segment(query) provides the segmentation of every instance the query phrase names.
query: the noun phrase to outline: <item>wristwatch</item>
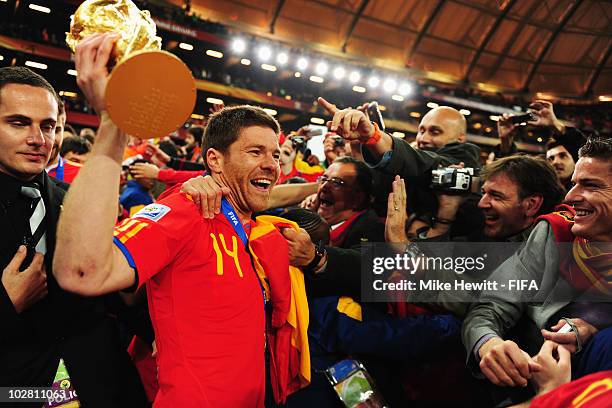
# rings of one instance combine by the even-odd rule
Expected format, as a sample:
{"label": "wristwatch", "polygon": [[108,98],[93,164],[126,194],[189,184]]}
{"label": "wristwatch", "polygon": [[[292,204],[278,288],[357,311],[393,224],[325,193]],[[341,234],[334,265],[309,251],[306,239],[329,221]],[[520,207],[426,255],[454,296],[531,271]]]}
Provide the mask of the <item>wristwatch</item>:
{"label": "wristwatch", "polygon": [[303,271],[310,274],[314,273],[319,263],[326,253],[326,250],[322,240],[315,246],[315,255],[313,259],[309,264],[302,268]]}

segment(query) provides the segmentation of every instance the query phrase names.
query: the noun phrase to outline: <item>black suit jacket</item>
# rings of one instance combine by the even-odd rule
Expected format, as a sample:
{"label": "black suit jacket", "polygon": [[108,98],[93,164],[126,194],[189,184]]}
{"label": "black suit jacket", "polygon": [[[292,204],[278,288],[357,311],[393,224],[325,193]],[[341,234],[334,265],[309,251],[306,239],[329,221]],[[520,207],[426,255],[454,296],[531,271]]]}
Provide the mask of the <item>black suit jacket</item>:
{"label": "black suit jacket", "polygon": [[[438,201],[436,196],[430,188],[431,180],[431,171],[439,166],[446,166],[463,162],[466,168],[473,168],[477,174],[480,169],[480,148],[473,144],[454,142],[434,150],[414,150],[405,140],[392,137],[393,145],[390,159],[377,161],[367,149],[362,149],[365,161],[377,171],[391,177],[399,175],[405,180],[408,199],[408,212],[420,215],[436,215],[438,207]],[[475,229],[482,229],[484,225],[482,214],[476,207],[481,195],[472,192],[459,209],[456,220],[451,227],[450,236],[465,236]],[[380,207],[386,203],[392,178],[386,178],[382,188],[377,188],[375,192]]]}
{"label": "black suit jacket", "polygon": [[[18,315],[4,287],[0,284],[0,386],[32,386],[47,387],[52,384],[60,359],[63,358],[80,400],[84,406],[146,406],[146,398],[138,376],[125,351],[121,349],[116,322],[106,314],[105,298],[85,298],[65,291],[60,288],[52,272],[52,263],[56,240],[56,227],[65,193],[64,184],[51,178],[45,172],[42,177],[43,185],[41,189],[46,211],[46,239],[47,251],[45,258],[48,292],[47,296]],[[22,237],[16,235],[14,220],[9,219],[8,213],[4,210],[0,215],[0,265],[3,269],[13,257],[21,243]],[[88,220],[84,214],[83,223]]]}
{"label": "black suit jacket", "polygon": [[347,230],[346,237],[340,247],[326,246],[328,257],[327,265],[324,271],[313,276],[306,275],[308,295],[316,297],[341,295],[351,297],[357,301],[361,299],[361,246],[362,242],[385,242],[384,225],[374,211],[370,209],[352,223]]}

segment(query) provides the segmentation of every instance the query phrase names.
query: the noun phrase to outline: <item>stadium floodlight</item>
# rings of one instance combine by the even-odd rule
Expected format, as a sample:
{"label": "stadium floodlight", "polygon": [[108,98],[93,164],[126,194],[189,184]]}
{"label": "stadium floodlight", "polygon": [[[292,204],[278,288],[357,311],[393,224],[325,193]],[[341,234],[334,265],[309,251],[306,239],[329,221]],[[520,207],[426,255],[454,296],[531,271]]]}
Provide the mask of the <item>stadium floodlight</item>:
{"label": "stadium floodlight", "polygon": [[297,65],[298,70],[302,71],[306,69],[308,66],[308,59],[307,59],[304,57],[300,57],[297,61],[296,67]]}
{"label": "stadium floodlight", "polygon": [[397,131],[394,131],[392,134],[392,136],[399,138],[403,138],[405,137],[405,133]]}
{"label": "stadium floodlight", "polygon": [[428,108],[433,109],[438,107],[439,105],[437,103],[433,102],[428,102],[426,105]]}
{"label": "stadium floodlight", "polygon": [[316,83],[323,83],[325,79],[319,76],[311,75],[313,76],[310,76],[309,80]]}
{"label": "stadium floodlight", "polygon": [[398,102],[404,101],[404,97],[402,95],[398,95],[394,94],[393,96],[392,94],[392,99],[396,101],[400,101]]}
{"label": "stadium floodlight", "polygon": [[240,63],[247,66],[251,64],[251,60],[246,58],[241,59]]}
{"label": "stadium floodlight", "polygon": [[272,51],[270,47],[265,45],[263,46],[261,46],[258,51],[258,55],[259,59],[265,61],[269,60],[272,55]]}
{"label": "stadium floodlight", "polygon": [[406,96],[412,93],[412,86],[410,83],[404,82],[405,83],[401,83],[398,88],[398,93],[403,96]]}
{"label": "stadium floodlight", "polygon": [[224,101],[220,99],[212,97],[207,97],[206,100],[207,103],[220,105],[225,103],[224,102]]}
{"label": "stadium floodlight", "polygon": [[42,6],[35,4],[29,4],[29,9],[37,11],[48,14],[51,12],[51,9],[47,7]]}
{"label": "stadium floodlight", "polygon": [[380,80],[378,77],[374,76],[373,76],[369,78],[368,82],[368,86],[371,88],[375,88],[380,84]]}
{"label": "stadium floodlight", "polygon": [[183,42],[180,42],[178,46],[180,48],[184,50],[191,51],[194,49],[194,46],[191,44]]}
{"label": "stadium floodlight", "polygon": [[70,91],[60,91],[59,94],[59,96],[62,96],[70,98],[75,98],[79,95],[77,93]]}
{"label": "stadium floodlight", "polygon": [[294,76],[297,78],[300,78],[301,76],[301,72],[295,72]]}
{"label": "stadium floodlight", "polygon": [[210,49],[209,49],[205,52],[208,56],[216,58],[221,58],[223,57],[223,53],[219,51]]}
{"label": "stadium floodlight", "polygon": [[361,74],[358,72],[360,71],[352,71],[349,75],[349,81],[352,83],[357,83],[361,78]]}
{"label": "stadium floodlight", "polygon": [[394,92],[397,87],[397,83],[394,79],[390,78],[389,78],[384,81],[383,86],[384,91],[390,93]]}
{"label": "stadium floodlight", "polygon": [[345,77],[346,72],[344,68],[345,67],[339,66],[333,70],[333,75],[335,79],[339,80]]}
{"label": "stadium floodlight", "polygon": [[320,76],[322,76],[326,74],[328,70],[328,66],[326,62],[322,61],[318,63],[315,68],[315,72]]}
{"label": "stadium floodlight", "polygon": [[267,64],[263,64],[262,63],[261,68],[268,71],[275,72],[277,69],[277,67],[273,65]]}
{"label": "stadium floodlight", "polygon": [[232,43],[232,51],[239,54],[242,53],[246,50],[246,43],[244,39],[240,38],[236,38]]}
{"label": "stadium floodlight", "polygon": [[471,111],[470,111],[466,109],[460,109],[460,111],[459,111],[462,115],[467,116],[471,114]]}
{"label": "stadium floodlight", "polygon": [[501,116],[495,115],[490,115],[489,118],[490,120],[495,121],[499,121],[500,117]]}
{"label": "stadium floodlight", "polygon": [[68,69],[67,72],[67,74],[73,76],[77,76],[77,71],[74,69]]}
{"label": "stadium floodlight", "polygon": [[316,117],[312,117],[310,121],[311,121],[311,123],[322,125],[325,124],[325,120],[322,118]]}
{"label": "stadium floodlight", "polygon": [[45,70],[47,69],[47,65],[45,64],[32,61],[29,61],[29,60],[25,62],[25,65],[31,67],[40,69]]}
{"label": "stadium floodlight", "polygon": [[288,54],[285,52],[280,52],[277,56],[277,62],[281,65],[283,65],[287,63],[289,58]]}
{"label": "stadium floodlight", "polygon": [[356,85],[352,88],[353,91],[361,93],[365,93],[366,92],[366,88]]}

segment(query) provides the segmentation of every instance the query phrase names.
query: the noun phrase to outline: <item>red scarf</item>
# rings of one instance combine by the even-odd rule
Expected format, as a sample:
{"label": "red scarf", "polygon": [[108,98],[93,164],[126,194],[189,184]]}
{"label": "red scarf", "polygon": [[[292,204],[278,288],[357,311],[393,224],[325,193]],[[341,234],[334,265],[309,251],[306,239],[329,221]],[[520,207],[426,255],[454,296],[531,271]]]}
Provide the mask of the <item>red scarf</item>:
{"label": "red scarf", "polygon": [[348,235],[348,231],[350,227],[356,220],[356,219],[367,211],[363,210],[354,214],[345,221],[339,226],[331,231],[330,238],[332,246],[337,247],[342,247],[347,235]]}
{"label": "red scarf", "polygon": [[575,212],[573,208],[566,205],[559,205],[555,212],[538,217],[536,221],[545,220],[550,224],[557,242],[572,243],[571,250],[565,247],[561,248],[560,271],[563,277],[575,288],[581,291],[593,291],[612,296],[612,253],[605,253],[581,237],[575,237],[571,231],[574,221]]}

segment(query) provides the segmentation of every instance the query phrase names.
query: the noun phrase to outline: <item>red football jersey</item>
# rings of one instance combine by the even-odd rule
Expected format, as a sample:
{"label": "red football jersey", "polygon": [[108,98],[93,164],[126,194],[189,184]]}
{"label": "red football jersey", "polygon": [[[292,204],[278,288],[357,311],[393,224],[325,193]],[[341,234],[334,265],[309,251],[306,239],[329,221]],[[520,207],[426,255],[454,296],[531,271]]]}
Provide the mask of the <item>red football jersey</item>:
{"label": "red football jersey", "polygon": [[139,285],[147,284],[149,311],[156,335],[159,389],[155,402],[155,407],[264,407],[265,371],[264,365],[265,329],[264,301],[261,287],[246,249],[232,226],[222,213],[211,219],[203,219],[194,203],[182,193],[173,193],[158,202],[147,206],[115,228],[115,243],[138,273]]}
{"label": "red football jersey", "polygon": [[48,174],[53,177],[57,179],[66,183],[72,183],[75,177],[76,177],[82,166],[82,164],[70,161],[64,160],[62,170],[59,175],[57,166],[49,170],[48,169]]}
{"label": "red football jersey", "polygon": [[534,408],[610,408],[612,400],[612,370],[593,373],[565,384],[548,393],[534,399],[529,407]]}

